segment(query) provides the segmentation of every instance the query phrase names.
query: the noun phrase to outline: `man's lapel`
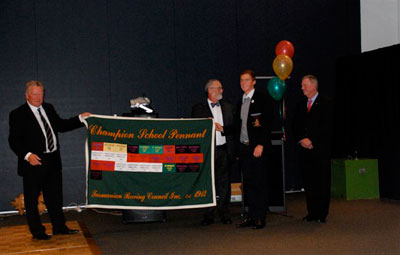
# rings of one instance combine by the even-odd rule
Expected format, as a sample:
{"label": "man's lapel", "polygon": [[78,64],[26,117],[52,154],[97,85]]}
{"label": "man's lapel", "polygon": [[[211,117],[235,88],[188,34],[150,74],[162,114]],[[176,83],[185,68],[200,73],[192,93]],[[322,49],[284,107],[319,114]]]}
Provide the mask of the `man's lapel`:
{"label": "man's lapel", "polygon": [[204,106],[205,106],[205,110],[208,116],[212,117],[213,119],[213,114],[212,114],[208,100],[206,100],[206,102]]}

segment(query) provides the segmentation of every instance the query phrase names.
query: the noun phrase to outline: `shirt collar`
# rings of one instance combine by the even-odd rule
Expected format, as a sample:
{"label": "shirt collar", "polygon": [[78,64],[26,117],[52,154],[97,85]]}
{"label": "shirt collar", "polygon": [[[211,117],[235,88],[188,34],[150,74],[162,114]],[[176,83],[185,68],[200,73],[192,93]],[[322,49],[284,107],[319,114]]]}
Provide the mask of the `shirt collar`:
{"label": "shirt collar", "polygon": [[319,93],[317,92],[311,99],[313,103],[317,97]]}
{"label": "shirt collar", "polygon": [[[208,98],[207,99],[208,103],[211,108],[211,103],[215,103],[213,102]],[[219,102],[218,100],[217,102]]]}
{"label": "shirt collar", "polygon": [[39,107],[38,107],[31,105],[27,100],[27,103],[30,108],[33,112],[37,112],[38,109],[42,109],[43,108],[41,104]]}
{"label": "shirt collar", "polygon": [[247,98],[252,98],[254,94],[255,90],[254,87],[247,95],[245,94],[244,93],[242,99]]}

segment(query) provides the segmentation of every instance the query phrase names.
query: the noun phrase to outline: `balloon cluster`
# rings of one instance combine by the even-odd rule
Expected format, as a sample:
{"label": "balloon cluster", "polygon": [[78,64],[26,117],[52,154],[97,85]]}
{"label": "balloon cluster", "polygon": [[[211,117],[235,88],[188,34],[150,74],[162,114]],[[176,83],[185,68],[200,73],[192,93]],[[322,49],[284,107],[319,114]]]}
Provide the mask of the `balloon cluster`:
{"label": "balloon cluster", "polygon": [[284,80],[289,77],[290,73],[292,72],[293,66],[292,58],[294,54],[294,48],[291,42],[286,40],[282,40],[277,44],[275,49],[276,57],[273,62],[273,69],[277,77],[274,77],[268,82],[267,89],[270,95],[277,101],[281,100],[284,94],[286,89],[286,85]]}

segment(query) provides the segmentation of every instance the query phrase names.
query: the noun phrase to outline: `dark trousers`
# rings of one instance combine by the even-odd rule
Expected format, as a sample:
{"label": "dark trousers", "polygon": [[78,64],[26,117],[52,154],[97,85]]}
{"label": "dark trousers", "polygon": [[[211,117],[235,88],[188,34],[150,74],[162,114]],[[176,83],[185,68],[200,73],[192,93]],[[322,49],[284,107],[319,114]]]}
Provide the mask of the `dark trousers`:
{"label": "dark trousers", "polygon": [[267,181],[266,154],[258,158],[253,157],[254,147],[248,146],[241,143],[239,150],[239,162],[241,170],[243,174],[244,202],[248,204],[248,217],[253,220],[265,220],[265,215],[267,211],[268,206],[267,195]]}
{"label": "dark trousers", "polygon": [[324,156],[316,151],[300,148],[299,151],[299,164],[305,190],[306,194],[306,197],[308,216],[319,219],[324,219],[328,216],[331,190],[331,168],[329,156]]}
{"label": "dark trousers", "polygon": [[42,160],[42,165],[34,167],[25,172],[23,176],[23,180],[24,198],[27,220],[30,231],[33,235],[39,234],[45,232],[45,228],[41,223],[40,216],[38,210],[38,198],[42,190],[44,199],[53,228],[59,230],[65,228],[65,218],[62,209],[63,200],[62,187],[62,174],[61,169],[53,168],[53,154],[46,154],[42,156],[40,156]]}
{"label": "dark trousers", "polygon": [[229,217],[229,206],[231,193],[230,178],[230,173],[228,157],[226,146],[217,146],[215,152],[215,157],[214,172],[215,180],[216,194],[218,198],[217,203],[217,207],[213,207],[207,208],[204,217],[209,219],[213,219],[216,209],[217,209],[220,218]]}

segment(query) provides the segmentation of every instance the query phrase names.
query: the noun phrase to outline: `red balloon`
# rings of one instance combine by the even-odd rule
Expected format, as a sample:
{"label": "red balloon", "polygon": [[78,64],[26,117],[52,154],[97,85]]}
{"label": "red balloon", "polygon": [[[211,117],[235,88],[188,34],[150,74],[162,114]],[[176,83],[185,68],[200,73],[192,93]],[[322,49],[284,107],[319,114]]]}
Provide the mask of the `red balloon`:
{"label": "red balloon", "polygon": [[294,54],[294,47],[291,42],[290,42],[286,40],[282,40],[284,41],[280,41],[276,46],[275,50],[276,56],[282,55],[286,55],[292,58]]}

